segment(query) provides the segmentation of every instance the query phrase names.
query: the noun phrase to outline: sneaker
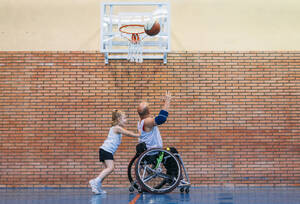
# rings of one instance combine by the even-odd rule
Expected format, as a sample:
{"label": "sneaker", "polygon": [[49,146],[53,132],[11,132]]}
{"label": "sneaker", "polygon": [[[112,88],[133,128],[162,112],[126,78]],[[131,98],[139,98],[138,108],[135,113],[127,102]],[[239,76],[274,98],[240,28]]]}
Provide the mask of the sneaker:
{"label": "sneaker", "polygon": [[98,188],[97,183],[95,180],[96,179],[93,179],[89,181],[89,183],[93,193],[96,194],[100,194],[102,193],[98,190],[97,186]]}
{"label": "sneaker", "polygon": [[97,191],[98,189],[99,194],[106,194],[106,191],[102,189],[102,182],[99,182],[97,186]]}

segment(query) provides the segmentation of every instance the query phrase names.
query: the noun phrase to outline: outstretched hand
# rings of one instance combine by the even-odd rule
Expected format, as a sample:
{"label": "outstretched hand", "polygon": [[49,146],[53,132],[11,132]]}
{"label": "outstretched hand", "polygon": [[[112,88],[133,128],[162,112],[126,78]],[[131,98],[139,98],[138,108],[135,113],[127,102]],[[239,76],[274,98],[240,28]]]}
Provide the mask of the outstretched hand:
{"label": "outstretched hand", "polygon": [[164,102],[165,103],[163,107],[163,110],[168,111],[170,104],[171,101],[173,97],[172,96],[170,92],[168,91],[166,91],[166,93],[164,97],[162,97],[162,99]]}
{"label": "outstretched hand", "polygon": [[172,97],[171,92],[167,91],[166,92],[165,96],[162,97],[162,100],[166,102],[170,102],[174,97]]}

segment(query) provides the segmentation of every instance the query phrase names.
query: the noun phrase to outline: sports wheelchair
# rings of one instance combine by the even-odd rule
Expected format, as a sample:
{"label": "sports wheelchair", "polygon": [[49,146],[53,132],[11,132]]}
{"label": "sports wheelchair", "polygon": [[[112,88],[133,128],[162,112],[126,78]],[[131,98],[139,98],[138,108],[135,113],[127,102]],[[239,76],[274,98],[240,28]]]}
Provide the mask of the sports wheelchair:
{"label": "sports wheelchair", "polygon": [[[189,193],[190,183],[188,175],[181,158],[179,154],[175,148],[165,148],[167,149],[155,148],[146,150],[146,146],[143,142],[137,145],[137,151],[136,155],[132,158],[128,166],[128,177],[130,184],[129,191],[133,192],[135,188],[140,193],[145,191],[156,194],[162,194],[172,192],[176,187],[180,187],[180,192],[184,192]],[[132,168],[135,162],[135,169]]]}

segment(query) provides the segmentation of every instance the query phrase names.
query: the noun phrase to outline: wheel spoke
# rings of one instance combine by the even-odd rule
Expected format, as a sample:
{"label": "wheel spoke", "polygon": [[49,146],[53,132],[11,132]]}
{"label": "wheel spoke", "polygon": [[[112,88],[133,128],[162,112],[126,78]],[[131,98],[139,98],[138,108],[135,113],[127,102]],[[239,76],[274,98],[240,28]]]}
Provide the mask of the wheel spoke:
{"label": "wheel spoke", "polygon": [[157,175],[162,178],[167,179],[172,179],[172,177],[166,174],[162,173],[158,173]]}
{"label": "wheel spoke", "polygon": [[[147,180],[147,182],[149,177],[154,178],[150,176],[155,175],[156,177],[156,171],[151,168],[147,166],[145,166],[143,171],[143,175],[142,178],[144,181]],[[151,175],[145,178],[146,172],[149,174],[151,174]]]}
{"label": "wheel spoke", "polygon": [[148,174],[149,172],[150,171],[152,172],[150,173],[155,173],[157,172],[153,169],[147,166],[147,168],[145,168]]}
{"label": "wheel spoke", "polygon": [[152,175],[151,175],[147,177],[144,179],[143,178],[143,182],[147,182],[153,178],[154,178],[158,175],[154,174]]}
{"label": "wheel spoke", "polygon": [[144,168],[142,179],[144,179],[147,167],[146,165]]}

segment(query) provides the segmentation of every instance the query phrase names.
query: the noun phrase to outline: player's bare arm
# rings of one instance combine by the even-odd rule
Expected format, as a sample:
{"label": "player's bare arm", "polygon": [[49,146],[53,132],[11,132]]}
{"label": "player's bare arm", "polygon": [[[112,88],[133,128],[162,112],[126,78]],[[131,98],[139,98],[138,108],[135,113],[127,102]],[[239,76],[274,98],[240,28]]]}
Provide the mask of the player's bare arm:
{"label": "player's bare arm", "polygon": [[139,137],[140,135],[140,134],[132,132],[132,131],[127,130],[120,126],[116,126],[114,129],[115,132],[126,136],[133,137]]}

